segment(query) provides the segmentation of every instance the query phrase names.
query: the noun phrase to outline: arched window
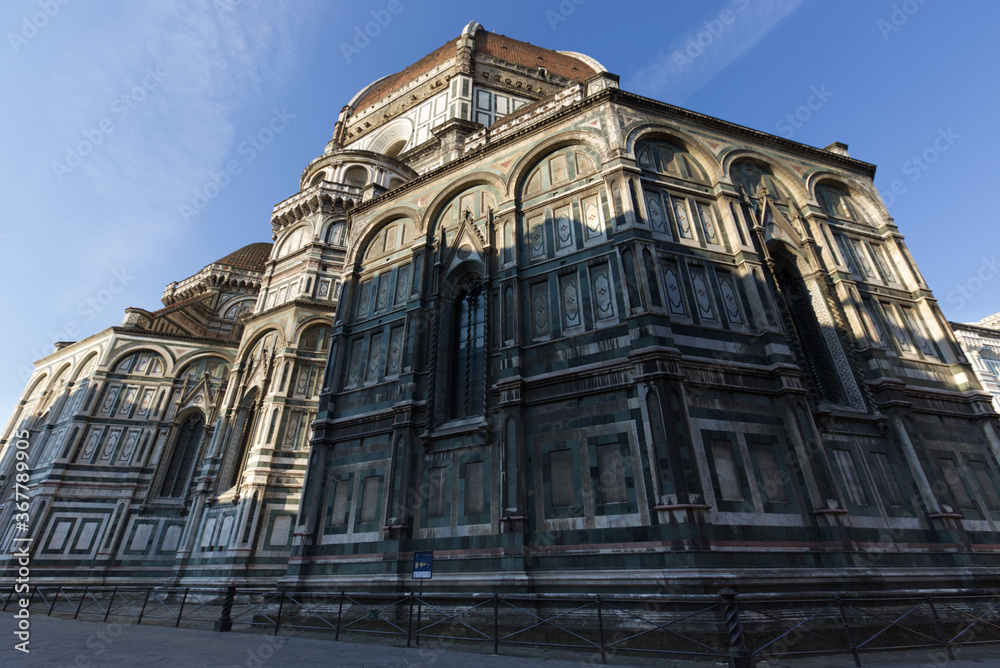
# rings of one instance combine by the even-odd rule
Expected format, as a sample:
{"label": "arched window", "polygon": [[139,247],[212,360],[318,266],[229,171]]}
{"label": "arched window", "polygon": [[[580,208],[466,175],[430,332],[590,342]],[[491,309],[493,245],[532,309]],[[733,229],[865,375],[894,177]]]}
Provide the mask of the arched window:
{"label": "arched window", "polygon": [[330,326],[323,324],[311,326],[301,335],[299,348],[301,352],[324,352],[328,347],[329,342]]}
{"label": "arched window", "polygon": [[626,285],[631,309],[636,309],[642,308],[641,300],[636,276],[633,252],[626,248],[622,253],[622,261],[626,279]]}
{"label": "arched window", "polygon": [[255,301],[252,299],[247,299],[232,303],[231,301],[223,316],[225,320],[235,321],[242,314],[252,311],[255,305]]}
{"label": "arched window", "polygon": [[596,172],[600,159],[598,154],[588,146],[576,145],[555,150],[540,160],[522,181],[521,195],[524,200],[531,199],[541,194],[567,185],[575,180]]}
{"label": "arched window", "polygon": [[656,392],[651,390],[647,395],[646,400],[653,448],[657,458],[659,477],[662,495],[670,495],[676,493],[671,472],[671,465],[669,453],[669,446],[659,400]]}
{"label": "arched window", "polygon": [[183,425],[178,435],[170,460],[160,493],[160,497],[178,498],[182,497],[192,470],[197,450],[204,433],[204,421],[200,415],[193,415]]}
{"label": "arched window", "polygon": [[454,306],[455,310],[453,342],[452,390],[451,417],[456,418],[481,414],[483,409],[484,354],[485,348],[485,296],[481,286],[475,285],[460,292]]}
{"label": "arched window", "polygon": [[118,362],[111,373],[116,374],[126,374],[136,376],[162,376],[165,369],[164,363],[161,356],[157,353],[150,351],[140,351],[127,356]]}
{"label": "arched window", "polygon": [[309,233],[311,232],[311,228],[307,225],[302,225],[289,233],[280,243],[277,253],[275,255],[276,258],[282,258],[302,248],[308,240]]}
{"label": "arched window", "polygon": [[819,202],[827,215],[833,218],[850,222],[869,223],[864,215],[861,208],[857,206],[848,192],[828,184],[823,184],[816,187]]}
{"label": "arched window", "polygon": [[348,168],[345,172],[343,178],[344,181],[347,185],[355,187],[363,187],[368,181],[368,173],[365,168],[357,165],[355,165]]}
{"label": "arched window", "polygon": [[257,399],[260,393],[255,388],[243,402],[243,406],[238,413],[237,419],[240,423],[238,446],[235,451],[236,456],[232,463],[232,472],[229,482],[229,487],[239,484],[246,460],[250,451],[254,434],[257,424],[258,406]]}
{"label": "arched window", "polygon": [[514,242],[513,223],[506,223],[503,227],[503,264],[509,264],[513,262],[514,254]]}
{"label": "arched window", "polygon": [[224,359],[216,357],[206,357],[195,361],[186,366],[178,376],[180,378],[189,379],[196,382],[202,378],[207,373],[214,382],[220,380],[229,372],[229,364]]}
{"label": "arched window", "polygon": [[369,264],[381,258],[394,259],[400,259],[406,256],[411,252],[412,230],[410,224],[403,222],[394,222],[384,226],[371,240],[364,253],[364,263]]}
{"label": "arched window", "polygon": [[638,161],[641,168],[648,171],[671,176],[678,178],[705,183],[709,182],[706,172],[690,152],[678,145],[661,141],[650,141],[639,144],[636,151]]}
{"label": "arched window", "polygon": [[327,230],[326,243],[334,245],[344,245],[345,241],[346,223],[339,222],[330,225]]}
{"label": "arched window", "polygon": [[790,199],[788,192],[774,176],[771,168],[766,164],[744,160],[733,165],[731,169],[731,173],[734,183],[745,188],[749,196],[755,197],[759,188],[763,186],[767,189],[772,200],[779,205],[786,204]]}
{"label": "arched window", "polygon": [[288,377],[290,368],[290,363],[285,361],[283,369],[280,386],[279,387],[279,391],[284,391]]}
{"label": "arched window", "polygon": [[755,213],[759,204],[753,202],[759,195],[762,189],[766,189],[771,205],[787,220],[792,221],[797,215],[793,201],[789,192],[784,186],[774,175],[772,168],[766,164],[749,160],[742,160],[730,166],[730,174],[733,182],[751,201],[741,201],[739,211],[749,227],[753,227],[753,220],[766,227],[767,220],[757,220]]}
{"label": "arched window", "polygon": [[386,147],[387,148],[382,152],[389,157],[397,157],[407,143],[408,138],[403,138],[395,141]]}
{"label": "arched window", "polygon": [[819,399],[834,403],[839,403],[843,400],[842,390],[836,369],[823,335],[822,327],[814,310],[813,301],[808,288],[805,284],[794,260],[785,253],[778,253],[775,257],[775,278],[793,327],[792,335],[800,353],[805,358],[799,362],[809,373]]}
{"label": "arched window", "polygon": [[646,272],[646,277],[652,305],[657,308],[662,307],[662,303],[653,257],[648,249],[643,249],[642,254],[644,267]]}

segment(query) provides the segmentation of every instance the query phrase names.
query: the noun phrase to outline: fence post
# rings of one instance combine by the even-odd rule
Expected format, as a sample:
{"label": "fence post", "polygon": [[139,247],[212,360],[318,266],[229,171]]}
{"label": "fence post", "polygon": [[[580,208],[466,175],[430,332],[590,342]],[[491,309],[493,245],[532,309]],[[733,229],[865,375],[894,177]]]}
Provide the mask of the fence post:
{"label": "fence post", "polygon": [[835,598],[838,607],[842,625],[857,668],[861,668],[862,665],[860,656],[851,636],[847,619],[844,609],[843,601],[841,596],[837,595]]}
{"label": "fence post", "polygon": [[927,601],[928,601],[934,619],[937,632],[940,642],[945,646],[949,660],[956,660],[949,639],[948,640],[943,632],[941,622],[932,598],[928,597]]}
{"label": "fence post", "polygon": [[47,611],[47,616],[51,616],[53,610],[56,603],[58,599],[58,595],[62,590],[61,586],[59,586],[54,594],[53,593],[52,601],[49,606],[48,613]]}
{"label": "fence post", "polygon": [[411,591],[408,596],[409,598],[409,614],[408,619],[407,642],[406,646],[411,648],[411,644],[413,621],[413,615],[414,595]]}
{"label": "fence post", "polygon": [[335,641],[339,641],[341,626],[342,613],[345,593],[343,590],[340,594],[340,598],[338,610],[337,624],[336,629],[335,637]]}
{"label": "fence post", "polygon": [[729,668],[754,668],[754,659],[747,647],[742,627],[737,600],[737,593],[729,587],[720,590],[719,595],[723,604],[729,639]]}
{"label": "fence post", "polygon": [[113,589],[108,606],[106,610],[103,622],[106,623],[111,610],[114,603],[115,596],[117,591],[117,584]]}
{"label": "fence post", "polygon": [[147,588],[147,591],[144,600],[144,602],[137,620],[137,625],[141,625],[141,623],[144,613],[145,608],[148,602],[149,597],[151,592],[151,588]]}
{"label": "fence post", "polygon": [[81,597],[80,602],[77,607],[73,619],[75,620],[77,619],[82,607],[84,601],[89,590],[89,585],[87,585]]}
{"label": "fence post", "polygon": [[184,607],[186,603],[186,598],[188,594],[189,588],[185,588],[182,600],[177,619],[175,623],[175,628],[179,628],[179,625],[181,621]]}
{"label": "fence post", "polygon": [[220,618],[216,621],[213,630],[217,632],[229,632],[232,628],[232,621],[231,614],[236,590],[236,586],[231,586],[227,589]]}
{"label": "fence post", "polygon": [[493,615],[494,641],[493,654],[498,655],[499,637],[499,595],[495,590],[493,598]]}
{"label": "fence post", "polygon": [[[419,646],[420,644],[420,632],[422,625],[422,600],[419,596],[417,599],[417,628],[416,645]],[[421,582],[422,585],[422,579]]]}
{"label": "fence post", "polygon": [[280,625],[283,608],[284,596],[284,590],[279,593],[279,606],[275,623],[274,632],[275,637],[278,634]]}
{"label": "fence post", "polygon": [[600,655],[601,653],[602,664],[606,664],[606,654],[604,636],[601,599],[600,594],[596,595],[597,613],[598,623],[599,639]]}

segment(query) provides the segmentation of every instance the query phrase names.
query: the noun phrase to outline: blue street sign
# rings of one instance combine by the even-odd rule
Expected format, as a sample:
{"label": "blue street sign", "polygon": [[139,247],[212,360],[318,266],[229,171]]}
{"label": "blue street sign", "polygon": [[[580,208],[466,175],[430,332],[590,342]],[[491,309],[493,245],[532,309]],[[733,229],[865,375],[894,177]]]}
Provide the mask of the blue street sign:
{"label": "blue street sign", "polygon": [[414,552],[414,558],[412,579],[430,579],[432,576],[433,551]]}

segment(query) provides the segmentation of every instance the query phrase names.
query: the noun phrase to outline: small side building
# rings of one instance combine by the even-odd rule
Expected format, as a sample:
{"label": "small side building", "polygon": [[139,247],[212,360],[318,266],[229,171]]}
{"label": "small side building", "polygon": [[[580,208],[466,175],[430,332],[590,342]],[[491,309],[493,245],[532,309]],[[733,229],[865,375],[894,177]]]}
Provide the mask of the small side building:
{"label": "small side building", "polygon": [[957,339],[984,389],[992,395],[995,410],[1000,411],[1000,312],[974,323],[950,323]]}

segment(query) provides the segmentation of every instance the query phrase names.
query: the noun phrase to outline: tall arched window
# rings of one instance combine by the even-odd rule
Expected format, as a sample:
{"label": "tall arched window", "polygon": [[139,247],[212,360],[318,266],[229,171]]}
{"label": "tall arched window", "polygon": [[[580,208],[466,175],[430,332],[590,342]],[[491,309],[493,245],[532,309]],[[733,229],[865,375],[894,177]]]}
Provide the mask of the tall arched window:
{"label": "tall arched window", "polygon": [[652,255],[648,249],[643,249],[642,254],[643,262],[646,273],[646,278],[652,305],[657,308],[662,307],[662,302],[660,294],[658,281],[656,276],[656,272]]}
{"label": "tall arched window", "polygon": [[455,303],[455,327],[454,331],[451,416],[455,418],[483,414],[484,353],[485,347],[485,296],[481,286],[475,285],[460,292]]}
{"label": "tall arched window", "polygon": [[661,490],[663,496],[675,494],[675,488],[671,469],[672,469],[669,450],[670,446],[665,429],[662,412],[656,392],[651,390],[647,395],[647,408],[654,451],[656,452]]}
{"label": "tall arched window", "polygon": [[245,463],[252,446],[252,441],[257,423],[259,390],[253,389],[243,401],[243,406],[238,415],[237,420],[241,421],[239,442],[235,452],[236,457],[232,462],[231,474],[227,487],[239,484]]}
{"label": "tall arched window", "polygon": [[813,301],[808,288],[804,282],[794,260],[786,253],[776,253],[775,278],[788,313],[793,329],[792,333],[804,358],[800,363],[809,372],[820,400],[839,403],[844,399],[836,368],[832,359],[813,305]]}
{"label": "tall arched window", "polygon": [[345,236],[347,228],[345,223],[339,222],[330,225],[327,231],[326,243],[334,245],[344,245],[345,241]]}
{"label": "tall arched window", "polygon": [[178,498],[182,497],[193,467],[195,457],[204,432],[204,421],[200,415],[193,415],[183,425],[178,435],[170,460],[160,493],[160,497]]}
{"label": "tall arched window", "polygon": [[635,269],[633,253],[630,249],[626,248],[622,253],[622,261],[626,279],[626,285],[631,309],[638,309],[642,308],[642,304],[639,292]]}

